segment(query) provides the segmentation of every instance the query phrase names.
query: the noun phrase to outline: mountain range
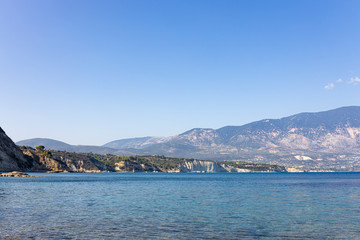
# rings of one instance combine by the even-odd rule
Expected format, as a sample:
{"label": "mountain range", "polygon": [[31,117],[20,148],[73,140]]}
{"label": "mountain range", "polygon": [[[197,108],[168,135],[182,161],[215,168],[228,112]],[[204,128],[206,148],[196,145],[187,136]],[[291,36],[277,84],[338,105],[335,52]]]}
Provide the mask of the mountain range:
{"label": "mountain range", "polygon": [[[236,161],[218,162],[206,160],[200,160],[159,156],[121,156],[112,155],[108,154],[104,155],[91,153],[77,153],[64,151],[51,150],[47,150],[42,146],[37,146],[35,149],[27,146],[16,146],[14,142],[8,137],[4,131],[0,127],[0,177],[27,177],[29,176],[18,171],[41,172],[89,172],[93,173],[98,172],[278,172],[301,171],[301,170],[294,168],[275,165],[251,163]],[[59,147],[68,147],[65,143],[57,143]],[[16,171],[9,174],[1,174],[1,172],[9,172]]]}
{"label": "mountain range", "polygon": [[50,149],[80,152],[108,153],[118,155],[141,154],[216,160],[238,160],[259,163],[266,163],[297,167],[307,169],[325,169],[353,171],[360,170],[360,107],[355,106],[314,113],[302,113],[279,119],[266,119],[239,126],[228,126],[217,129],[201,128],[195,128],[175,136],[167,137],[150,137],[123,139],[113,141],[100,146],[75,146],[49,139],[31,139],[17,142],[18,145],[32,146],[43,145]]}
{"label": "mountain range", "polygon": [[90,153],[90,152],[98,154],[107,154],[120,155],[124,156],[131,155],[131,152],[124,150],[117,149],[104,146],[100,146],[80,145],[71,145],[64,142],[52,139],[46,138],[32,138],[34,139],[30,139],[17,142],[16,144],[20,146],[29,146],[34,148],[35,147],[41,145],[46,146],[47,149],[51,149],[61,151],[73,152],[82,153]]}

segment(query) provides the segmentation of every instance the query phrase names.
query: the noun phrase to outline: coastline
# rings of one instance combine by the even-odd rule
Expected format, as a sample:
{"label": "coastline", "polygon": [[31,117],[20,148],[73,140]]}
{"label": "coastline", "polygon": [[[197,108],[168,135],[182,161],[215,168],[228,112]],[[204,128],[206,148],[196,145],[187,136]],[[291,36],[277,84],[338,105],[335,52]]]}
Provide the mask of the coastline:
{"label": "coastline", "polygon": [[275,173],[288,174],[311,173],[360,173],[358,172],[341,171],[325,170],[320,170],[318,171],[292,171],[286,172],[264,171],[259,171],[237,172],[207,172],[203,171],[181,172],[172,172],[174,171],[166,172],[148,172],[144,171],[140,172],[140,171],[136,172],[130,171],[94,171],[31,171],[19,172],[22,174],[14,174],[14,171],[6,172],[5,171],[1,172],[0,173],[0,177],[32,177],[35,175],[28,175],[31,174],[53,174],[51,173],[58,174],[62,174],[66,173],[73,174],[95,173],[93,174],[112,173],[110,174],[118,173],[122,173],[129,174],[133,173],[137,174],[148,173],[152,174],[156,173],[165,174],[253,174],[251,173],[257,174],[261,173],[262,174],[271,174]]}

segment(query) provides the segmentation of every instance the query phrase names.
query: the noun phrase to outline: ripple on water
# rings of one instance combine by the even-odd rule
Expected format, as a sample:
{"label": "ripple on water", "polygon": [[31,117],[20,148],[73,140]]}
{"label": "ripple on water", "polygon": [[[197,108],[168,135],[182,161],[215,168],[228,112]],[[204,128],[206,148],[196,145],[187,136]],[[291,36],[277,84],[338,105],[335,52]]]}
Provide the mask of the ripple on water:
{"label": "ripple on water", "polygon": [[183,239],[195,238],[200,239],[360,239],[359,225],[360,173],[307,174],[115,174],[39,174],[41,178],[23,179],[0,179],[0,231],[3,239]]}

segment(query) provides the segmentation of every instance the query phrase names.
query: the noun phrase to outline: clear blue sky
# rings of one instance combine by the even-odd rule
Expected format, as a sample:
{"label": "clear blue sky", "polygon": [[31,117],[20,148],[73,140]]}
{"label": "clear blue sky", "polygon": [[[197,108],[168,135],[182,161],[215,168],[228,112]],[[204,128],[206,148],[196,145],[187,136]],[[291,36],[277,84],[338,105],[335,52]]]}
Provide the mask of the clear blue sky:
{"label": "clear blue sky", "polygon": [[237,1],[187,0],[128,0],[105,1],[73,0],[0,0],[0,125],[14,141],[38,137],[47,137],[75,144],[88,144],[99,145],[115,139],[145,136],[171,136],[195,127],[217,128],[228,125],[239,125],[266,118],[278,118],[301,112],[314,112],[352,105],[360,105],[360,42],[360,1],[302,0],[296,1],[262,0]]}

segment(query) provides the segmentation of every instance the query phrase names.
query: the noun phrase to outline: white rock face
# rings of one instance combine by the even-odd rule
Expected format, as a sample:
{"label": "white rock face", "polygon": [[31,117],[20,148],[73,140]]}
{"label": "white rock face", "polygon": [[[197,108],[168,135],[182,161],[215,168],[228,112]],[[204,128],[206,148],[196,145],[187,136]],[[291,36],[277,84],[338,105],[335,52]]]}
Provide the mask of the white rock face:
{"label": "white rock face", "polygon": [[304,160],[304,161],[308,160],[312,160],[312,158],[307,156],[305,156],[295,155],[297,156],[293,156],[298,160]]}
{"label": "white rock face", "polygon": [[180,165],[180,171],[185,172],[204,172],[208,173],[223,172],[252,172],[248,169],[238,168],[229,166],[225,164],[218,163],[210,161],[202,161],[194,160],[192,161],[187,161],[183,164]]}
{"label": "white rock face", "polygon": [[208,173],[217,172],[226,172],[228,171],[218,164],[214,162],[208,161],[199,161],[195,160],[193,161],[186,161],[184,164],[180,165],[180,170],[183,172],[210,172]]}

